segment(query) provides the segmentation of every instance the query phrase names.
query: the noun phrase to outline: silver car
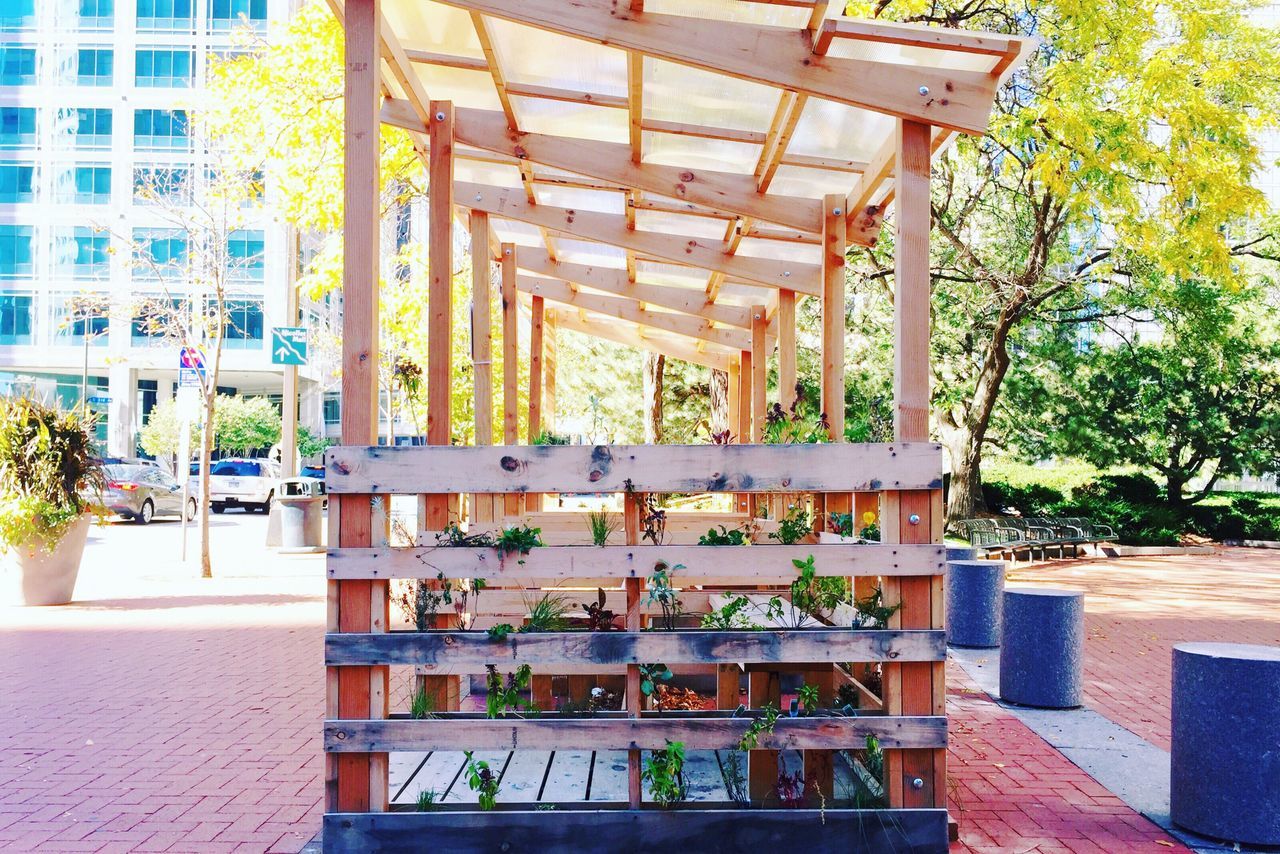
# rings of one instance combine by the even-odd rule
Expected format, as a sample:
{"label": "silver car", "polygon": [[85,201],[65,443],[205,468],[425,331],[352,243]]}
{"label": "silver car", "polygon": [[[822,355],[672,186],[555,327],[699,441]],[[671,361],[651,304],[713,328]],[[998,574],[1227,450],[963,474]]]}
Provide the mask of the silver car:
{"label": "silver car", "polygon": [[[151,465],[113,464],[104,467],[105,482],[99,502],[110,512],[144,525],[157,516],[172,516],[181,518],[183,511],[182,485],[162,469]],[[197,507],[196,498],[189,495],[186,504],[186,519],[194,519]]]}

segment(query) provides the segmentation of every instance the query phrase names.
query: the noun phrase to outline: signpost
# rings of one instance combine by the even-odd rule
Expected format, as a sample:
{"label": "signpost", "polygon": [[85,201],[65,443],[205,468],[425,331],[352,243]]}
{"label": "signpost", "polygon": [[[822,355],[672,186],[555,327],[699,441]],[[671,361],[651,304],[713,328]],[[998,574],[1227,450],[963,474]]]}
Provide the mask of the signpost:
{"label": "signpost", "polygon": [[[203,353],[196,347],[183,347],[179,353],[179,380],[175,398],[175,404],[179,418],[179,471],[175,473],[181,478],[183,492],[181,517],[182,521],[181,560],[185,563],[187,556],[187,531],[188,527],[187,508],[189,500],[190,469],[190,430],[192,422],[198,419],[201,408],[201,393],[207,378],[207,369]],[[203,462],[200,469],[203,478]]]}
{"label": "signpost", "polygon": [[306,327],[275,327],[272,331],[272,364],[291,366],[307,365],[308,331]]}

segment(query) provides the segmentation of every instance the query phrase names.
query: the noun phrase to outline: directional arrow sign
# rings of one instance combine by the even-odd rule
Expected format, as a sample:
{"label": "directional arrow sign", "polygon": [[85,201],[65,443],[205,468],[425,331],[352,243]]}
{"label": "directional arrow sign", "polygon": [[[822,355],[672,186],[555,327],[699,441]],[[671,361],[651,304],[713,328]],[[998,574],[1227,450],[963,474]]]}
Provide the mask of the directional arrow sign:
{"label": "directional arrow sign", "polygon": [[275,327],[272,331],[272,364],[285,365],[307,365],[307,351],[308,333],[306,327]]}

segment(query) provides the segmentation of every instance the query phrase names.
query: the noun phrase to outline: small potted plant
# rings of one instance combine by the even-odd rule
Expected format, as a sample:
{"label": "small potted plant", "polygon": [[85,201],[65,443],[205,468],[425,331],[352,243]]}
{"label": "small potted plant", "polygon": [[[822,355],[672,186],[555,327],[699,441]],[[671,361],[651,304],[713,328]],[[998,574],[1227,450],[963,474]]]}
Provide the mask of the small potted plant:
{"label": "small potted plant", "polygon": [[101,488],[102,474],[94,453],[91,420],[81,414],[62,411],[23,397],[0,399],[0,546],[4,551],[3,572],[10,588],[16,588],[18,602],[27,605],[53,605],[70,603],[88,534],[90,521],[89,504],[85,496]]}

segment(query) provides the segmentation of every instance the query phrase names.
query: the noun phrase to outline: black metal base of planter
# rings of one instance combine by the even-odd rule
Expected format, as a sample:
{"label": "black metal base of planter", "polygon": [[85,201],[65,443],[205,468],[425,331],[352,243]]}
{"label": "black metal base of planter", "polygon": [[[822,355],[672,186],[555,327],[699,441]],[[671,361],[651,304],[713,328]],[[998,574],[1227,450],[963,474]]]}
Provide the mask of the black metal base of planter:
{"label": "black metal base of planter", "polygon": [[337,813],[324,816],[324,848],[325,852],[418,851],[426,849],[461,854],[472,852],[597,852],[616,854],[675,848],[707,854],[732,854],[780,847],[812,854],[863,852],[896,852],[900,854],[945,854],[948,850],[947,812],[942,809],[886,810],[736,809],[720,810],[679,809],[671,810],[548,810],[391,813]]}

